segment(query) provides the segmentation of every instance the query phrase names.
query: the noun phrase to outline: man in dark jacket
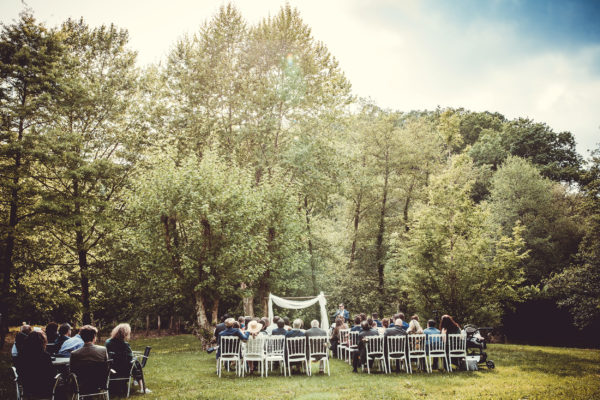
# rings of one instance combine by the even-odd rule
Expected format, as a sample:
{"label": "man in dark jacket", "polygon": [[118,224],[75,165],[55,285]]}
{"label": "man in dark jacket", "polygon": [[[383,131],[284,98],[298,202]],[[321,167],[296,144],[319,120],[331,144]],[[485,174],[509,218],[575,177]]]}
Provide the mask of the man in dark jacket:
{"label": "man in dark jacket", "polygon": [[58,331],[58,335],[59,334],[55,342],[55,347],[57,351],[61,348],[63,343],[67,340],[70,339],[71,331],[71,327],[68,323],[64,323],[59,327]]}
{"label": "man in dark jacket", "polygon": [[[306,340],[307,356],[308,362],[311,362],[310,357],[310,337],[323,337],[327,338],[327,332],[319,327],[319,321],[313,320],[311,323],[311,328],[305,331]],[[319,359],[319,373],[324,373],[324,364],[322,360],[320,360],[321,357],[315,359]],[[328,340],[324,341],[327,345]]]}
{"label": "man in dark jacket", "polygon": [[281,317],[277,322],[277,328],[273,329],[271,333],[272,336],[279,335],[285,336],[288,331],[284,328],[285,324],[285,322]]}
{"label": "man in dark jacket", "polygon": [[362,322],[361,325],[362,330],[358,336],[358,351],[353,353],[353,372],[358,372],[357,368],[359,364],[363,364],[368,361],[366,358],[366,341],[368,336],[378,336],[378,331],[372,328],[372,319],[367,320]]}
{"label": "man in dark jacket", "polygon": [[229,318],[224,321],[226,328],[225,330],[220,332],[218,341],[219,345],[219,349],[217,351],[216,358],[218,359],[220,356],[220,338],[228,336],[237,336],[241,340],[247,340],[249,336],[249,332],[243,333],[240,329],[232,327],[236,319]]}
{"label": "man in dark jacket", "polygon": [[[405,336],[408,334],[403,327],[403,321],[399,318],[394,321],[394,325],[386,329],[384,333],[384,351],[386,362],[387,364],[388,351],[387,338],[390,336]],[[396,370],[399,371],[400,367],[399,360],[396,360]],[[388,364],[388,371],[390,367]]]}

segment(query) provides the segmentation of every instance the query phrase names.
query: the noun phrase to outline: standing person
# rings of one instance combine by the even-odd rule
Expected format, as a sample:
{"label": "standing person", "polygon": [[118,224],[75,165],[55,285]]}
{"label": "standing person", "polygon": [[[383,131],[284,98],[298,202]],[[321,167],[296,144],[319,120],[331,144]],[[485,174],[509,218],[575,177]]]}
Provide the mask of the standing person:
{"label": "standing person", "polygon": [[340,303],[338,309],[334,314],[333,317],[334,322],[336,318],[339,314],[340,315],[344,318],[345,322],[348,322],[350,318],[350,314],[348,310],[346,310],[344,304],[342,303]]}
{"label": "standing person", "polygon": [[[118,377],[128,377],[130,371],[133,358],[133,353],[128,342],[130,340],[131,332],[130,324],[123,323],[118,325],[112,330],[110,338],[105,343],[106,349],[115,363],[111,366],[116,370]],[[138,382],[141,393],[152,392],[146,388],[140,363],[136,360],[134,364],[132,373],[134,380]]]}

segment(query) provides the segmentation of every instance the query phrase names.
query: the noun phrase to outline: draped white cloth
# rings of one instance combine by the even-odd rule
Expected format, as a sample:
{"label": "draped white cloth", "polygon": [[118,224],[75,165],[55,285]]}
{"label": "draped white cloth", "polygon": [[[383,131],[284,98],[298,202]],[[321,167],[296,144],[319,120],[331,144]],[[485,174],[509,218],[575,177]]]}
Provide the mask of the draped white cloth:
{"label": "draped white cloth", "polygon": [[273,303],[280,307],[290,309],[301,309],[306,308],[315,304],[318,302],[320,307],[321,319],[320,328],[327,330],[329,326],[328,318],[326,308],[326,298],[322,291],[317,297],[305,301],[291,300],[285,299],[269,293],[268,307],[269,319],[271,325],[273,322]]}

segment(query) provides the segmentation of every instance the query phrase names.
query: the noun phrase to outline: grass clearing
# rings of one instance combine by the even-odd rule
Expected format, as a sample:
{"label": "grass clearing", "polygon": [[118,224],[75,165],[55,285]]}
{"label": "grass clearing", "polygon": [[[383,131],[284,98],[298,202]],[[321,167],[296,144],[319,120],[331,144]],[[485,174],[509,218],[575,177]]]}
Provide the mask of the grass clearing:
{"label": "grass clearing", "polygon": [[[199,341],[189,334],[158,338],[138,339],[131,342],[133,350],[142,350],[147,345],[152,346],[152,352],[145,371],[149,388],[154,392],[144,396],[137,394],[131,397],[137,399],[226,399],[233,398],[258,399],[405,399],[600,399],[600,350],[595,350],[495,344],[488,347],[488,355],[496,364],[495,370],[461,371],[450,374],[444,372],[384,375],[380,374],[369,375],[365,373],[353,374],[349,365],[337,360],[331,360],[331,376],[314,374],[311,378],[303,375],[282,378],[277,370],[267,378],[261,378],[259,373],[239,379],[233,372],[225,372],[220,380],[215,373],[215,355],[202,351]],[[7,399],[14,398],[14,390],[10,384],[8,372],[9,353],[3,353],[0,398]]]}

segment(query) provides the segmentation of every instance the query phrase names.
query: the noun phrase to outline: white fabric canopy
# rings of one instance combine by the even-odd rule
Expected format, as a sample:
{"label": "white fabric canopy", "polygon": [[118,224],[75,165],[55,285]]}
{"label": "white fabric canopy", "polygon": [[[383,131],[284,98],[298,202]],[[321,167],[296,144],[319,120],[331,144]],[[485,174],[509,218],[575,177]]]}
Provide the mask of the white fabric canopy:
{"label": "white fabric canopy", "polygon": [[280,307],[290,309],[303,309],[315,304],[318,302],[320,307],[321,317],[321,322],[320,324],[321,328],[327,330],[329,326],[328,318],[326,308],[326,298],[322,291],[318,296],[312,299],[304,301],[290,300],[279,297],[269,293],[268,309],[270,325],[273,323],[273,303]]}

